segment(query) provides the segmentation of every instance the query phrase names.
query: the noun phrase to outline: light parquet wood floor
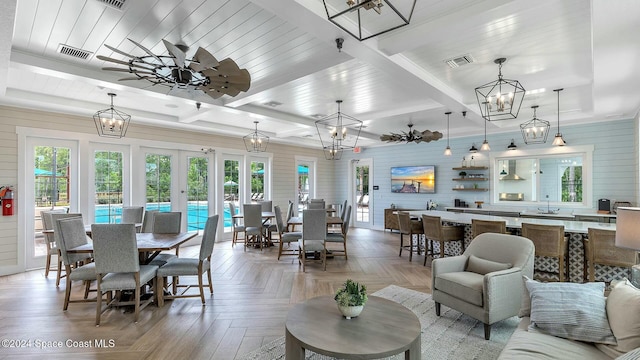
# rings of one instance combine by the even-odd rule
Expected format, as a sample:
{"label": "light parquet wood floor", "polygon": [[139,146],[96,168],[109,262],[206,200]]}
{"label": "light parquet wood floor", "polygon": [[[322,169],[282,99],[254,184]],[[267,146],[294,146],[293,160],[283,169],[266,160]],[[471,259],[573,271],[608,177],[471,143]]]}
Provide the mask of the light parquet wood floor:
{"label": "light parquet wood floor", "polygon": [[[295,257],[284,257],[277,261],[277,247],[243,251],[242,244],[232,247],[230,242],[216,243],[212,258],[213,297],[206,292],[206,306],[202,306],[198,298],[178,299],[166,302],[162,309],[152,305],[142,310],[139,323],[133,323],[133,313],[124,313],[120,310],[108,310],[103,315],[100,327],[95,327],[95,303],[71,303],[67,312],[62,311],[65,283],[63,278],[60,288],[55,288],[55,275],[45,279],[43,269],[0,277],[0,338],[27,341],[22,348],[0,348],[0,359],[42,359],[44,353],[47,359],[234,359],[284,335],[284,324],[288,309],[294,304],[318,295],[331,295],[348,278],[364,283],[372,293],[391,284],[430,293],[430,266],[423,267],[423,256],[415,256],[413,262],[408,262],[408,252],[404,251],[402,257],[398,257],[399,234],[363,229],[351,229],[348,242],[349,260],[339,257],[328,260],[327,271],[323,271],[320,263],[308,265],[306,274],[302,272]],[[199,247],[181,248],[180,254],[184,257],[196,257]],[[54,345],[45,342],[62,342],[62,348],[37,348],[38,345]],[[74,288],[72,296],[81,297],[82,286],[79,282]],[[183,277],[181,283],[195,282],[195,278]],[[107,347],[96,346],[96,341],[106,341]]]}

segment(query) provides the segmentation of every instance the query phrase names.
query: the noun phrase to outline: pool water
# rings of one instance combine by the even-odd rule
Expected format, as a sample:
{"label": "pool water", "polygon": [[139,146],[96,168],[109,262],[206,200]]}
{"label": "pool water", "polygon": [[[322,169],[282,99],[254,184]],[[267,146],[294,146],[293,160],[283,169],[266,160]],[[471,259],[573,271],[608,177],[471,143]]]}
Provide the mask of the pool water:
{"label": "pool water", "polygon": [[[187,214],[188,231],[204,230],[206,221],[209,215],[207,204],[188,203]],[[122,209],[122,205],[96,205],[95,212],[95,223],[109,223],[110,216],[113,220],[110,222],[120,223],[121,219]],[[161,212],[171,212],[171,204],[167,203],[157,204],[153,203],[148,205],[147,203],[146,210],[158,210]],[[224,222],[224,227],[232,227],[230,213],[228,208],[225,208],[223,216]]]}

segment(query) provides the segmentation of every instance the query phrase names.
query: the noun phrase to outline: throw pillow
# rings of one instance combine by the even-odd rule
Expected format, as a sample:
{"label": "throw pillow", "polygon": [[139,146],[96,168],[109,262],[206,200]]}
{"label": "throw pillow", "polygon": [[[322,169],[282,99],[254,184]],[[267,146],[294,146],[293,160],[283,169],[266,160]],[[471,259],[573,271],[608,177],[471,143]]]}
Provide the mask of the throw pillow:
{"label": "throw pillow", "polygon": [[528,279],[526,285],[531,297],[531,323],[528,330],[539,331],[552,335],[568,339],[589,342],[616,345],[616,340],[609,325],[606,310],[606,299],[604,295],[605,284],[601,282],[580,284],[576,283],[542,283]]}
{"label": "throw pillow", "polygon": [[630,351],[623,355],[616,358],[614,359],[619,360],[636,360],[640,359],[640,348],[638,348],[631,351]]}
{"label": "throw pillow", "polygon": [[466,271],[477,273],[483,275],[492,272],[496,271],[505,270],[511,268],[512,264],[508,263],[504,263],[496,262],[480,258],[473,255],[470,255],[467,266]]}
{"label": "throw pillow", "polygon": [[522,275],[523,281],[523,291],[521,301],[521,305],[518,317],[522,318],[523,317],[528,317],[530,316],[531,308],[531,300],[529,292],[527,288],[526,283],[528,280],[532,280],[527,277],[528,276]]}
{"label": "throw pillow", "polygon": [[613,347],[617,350],[624,353],[631,351],[636,348],[640,347],[640,289],[636,288],[626,279],[615,284],[614,285],[607,299],[606,310],[611,329],[617,341],[617,346]]}

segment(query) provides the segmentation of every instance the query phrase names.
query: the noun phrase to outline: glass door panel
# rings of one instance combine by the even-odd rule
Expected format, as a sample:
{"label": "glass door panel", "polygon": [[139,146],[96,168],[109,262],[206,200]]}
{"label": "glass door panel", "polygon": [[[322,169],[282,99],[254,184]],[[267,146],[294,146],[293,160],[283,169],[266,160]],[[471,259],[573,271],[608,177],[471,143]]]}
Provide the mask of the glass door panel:
{"label": "glass door panel", "polygon": [[187,156],[187,210],[187,231],[204,230],[206,221],[209,216],[209,187],[208,180],[209,158],[204,156]]}
{"label": "glass door panel", "polygon": [[94,214],[94,223],[120,223],[123,204],[123,153],[115,151],[95,151],[94,156],[95,207]]}
{"label": "glass door panel", "polygon": [[354,205],[353,208],[355,211],[354,218],[356,226],[363,227],[370,227],[371,223],[371,207],[370,184],[371,160],[364,159],[354,162],[352,167],[353,185],[352,194],[354,195],[352,201]]}
{"label": "glass door panel", "polygon": [[171,210],[172,168],[172,157],[169,155],[147,153],[145,162],[146,184],[146,201],[145,210],[156,210],[166,212]]}
{"label": "glass door panel", "polygon": [[232,226],[230,210],[228,203],[232,202],[240,213],[242,210],[240,199],[240,163],[241,163],[240,159],[226,158],[224,161],[224,181],[223,185],[224,191],[224,214],[223,218],[224,222],[224,232],[232,232]]}

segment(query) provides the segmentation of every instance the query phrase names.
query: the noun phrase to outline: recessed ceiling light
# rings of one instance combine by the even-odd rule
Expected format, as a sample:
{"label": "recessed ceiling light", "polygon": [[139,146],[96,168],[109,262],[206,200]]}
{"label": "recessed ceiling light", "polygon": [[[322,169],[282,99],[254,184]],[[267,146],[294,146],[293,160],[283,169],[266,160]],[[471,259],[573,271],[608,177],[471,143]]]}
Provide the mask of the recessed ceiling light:
{"label": "recessed ceiling light", "polygon": [[172,104],[165,104],[165,107],[172,108],[178,108],[178,105]]}
{"label": "recessed ceiling light", "polygon": [[317,114],[308,115],[311,117],[316,119],[320,119],[325,117],[328,115],[323,114],[315,113]]}
{"label": "recessed ceiling light", "polygon": [[271,101],[263,103],[263,105],[271,107],[276,107],[282,105],[282,103],[275,101]]}

